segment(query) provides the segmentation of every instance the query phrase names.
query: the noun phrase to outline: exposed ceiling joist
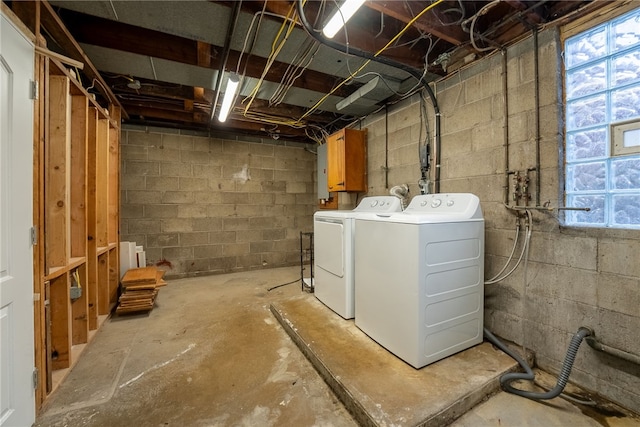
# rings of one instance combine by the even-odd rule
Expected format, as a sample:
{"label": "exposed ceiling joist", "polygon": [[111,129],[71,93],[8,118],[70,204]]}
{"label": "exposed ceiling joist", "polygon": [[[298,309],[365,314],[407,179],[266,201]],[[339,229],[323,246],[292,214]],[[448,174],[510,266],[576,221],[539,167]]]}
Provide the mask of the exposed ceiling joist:
{"label": "exposed ceiling joist", "polygon": [[[53,45],[71,58],[83,60],[82,46],[97,67],[89,70],[84,82],[100,79],[130,115],[129,123],[166,126],[283,138],[314,142],[309,136],[330,133],[375,110],[402,97],[401,91],[416,87],[416,71],[424,70],[425,80],[431,81],[531,33],[532,28],[570,16],[574,18],[612,1],[505,0],[499,3],[489,0],[369,0],[336,36],[334,42],[369,53],[368,57],[385,57],[384,64],[352,56],[318,44],[298,25],[292,26],[285,41],[281,31],[295,18],[297,1],[243,0],[236,25],[232,21],[234,1],[154,1],[84,1],[52,0],[53,8],[44,3],[42,23],[55,29],[49,32]],[[229,33],[232,38],[224,72],[237,71],[244,76],[230,118],[223,124],[211,118],[212,105],[218,97],[214,91],[217,80],[225,91],[222,51]],[[304,2],[304,14],[318,33],[340,2],[321,0]],[[376,91],[360,90],[373,80],[377,79]],[[21,1],[13,1],[14,8],[27,9]]]}

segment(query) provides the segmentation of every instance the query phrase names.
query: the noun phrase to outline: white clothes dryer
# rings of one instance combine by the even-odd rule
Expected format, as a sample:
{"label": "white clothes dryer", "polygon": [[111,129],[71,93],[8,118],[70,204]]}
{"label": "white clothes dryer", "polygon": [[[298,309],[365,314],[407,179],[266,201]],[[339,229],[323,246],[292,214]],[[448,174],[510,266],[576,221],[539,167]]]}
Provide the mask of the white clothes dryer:
{"label": "white clothes dryer", "polygon": [[482,342],[483,338],[484,256],[484,223],[478,197],[472,194],[451,194],[417,195],[403,212],[385,216],[370,214],[356,217],[355,251],[357,255],[355,265],[355,325],[384,347],[414,367],[419,368]]}
{"label": "white clothes dryer", "polygon": [[341,210],[319,211],[314,214],[314,293],[318,299],[335,312],[346,319],[352,319],[355,313],[354,302],[354,237],[356,233],[354,221],[360,214],[374,212],[380,215],[388,215],[402,210],[399,198],[392,196],[373,196],[363,198],[356,208],[352,210]]}

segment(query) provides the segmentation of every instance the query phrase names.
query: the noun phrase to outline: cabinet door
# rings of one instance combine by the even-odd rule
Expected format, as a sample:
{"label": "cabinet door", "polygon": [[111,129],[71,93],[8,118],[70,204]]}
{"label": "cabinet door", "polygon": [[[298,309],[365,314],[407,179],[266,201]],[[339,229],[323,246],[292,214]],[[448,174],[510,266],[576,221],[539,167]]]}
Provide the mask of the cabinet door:
{"label": "cabinet door", "polygon": [[331,135],[327,139],[327,183],[329,191],[346,191],[345,174],[345,133],[343,129]]}
{"label": "cabinet door", "polygon": [[365,139],[366,131],[345,128],[327,137],[327,172],[328,190],[333,192],[338,191],[350,191],[355,192],[366,191],[366,158]]}

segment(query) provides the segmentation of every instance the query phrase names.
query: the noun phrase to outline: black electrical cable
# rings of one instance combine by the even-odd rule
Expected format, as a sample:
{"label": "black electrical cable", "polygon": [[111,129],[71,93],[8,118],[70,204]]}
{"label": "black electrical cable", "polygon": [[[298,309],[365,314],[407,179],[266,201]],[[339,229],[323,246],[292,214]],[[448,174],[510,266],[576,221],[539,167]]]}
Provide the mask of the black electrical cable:
{"label": "black electrical cable", "polygon": [[296,283],[302,279],[299,278],[289,282],[278,285],[272,287],[267,289],[267,291],[269,291],[282,287],[292,284]]}
{"label": "black electrical cable", "polygon": [[423,70],[415,68],[391,59],[381,56],[377,56],[370,52],[367,52],[351,46],[347,47],[326,38],[316,31],[308,21],[304,12],[303,4],[304,0],[298,0],[296,3],[297,12],[303,27],[308,34],[322,44],[346,54],[350,54],[399,69],[406,72],[416,79],[422,84],[430,99],[435,112],[435,146],[433,152],[435,159],[434,193],[439,193],[440,175],[440,118],[441,114],[439,108],[435,95],[431,88],[425,80]]}

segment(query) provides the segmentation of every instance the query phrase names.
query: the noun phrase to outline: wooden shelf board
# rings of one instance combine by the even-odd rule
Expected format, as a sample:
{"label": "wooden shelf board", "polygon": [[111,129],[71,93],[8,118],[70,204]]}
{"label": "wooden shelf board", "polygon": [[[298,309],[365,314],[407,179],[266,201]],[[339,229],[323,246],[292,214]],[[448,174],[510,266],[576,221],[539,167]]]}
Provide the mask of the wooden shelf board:
{"label": "wooden shelf board", "polygon": [[50,268],[48,273],[44,278],[45,281],[53,279],[62,275],[65,274],[68,270],[66,266],[60,266],[58,267],[52,267]]}
{"label": "wooden shelf board", "polygon": [[118,245],[118,243],[116,242],[110,242],[108,245],[109,250],[116,248]]}
{"label": "wooden shelf board", "polygon": [[97,250],[97,255],[101,255],[105,253],[109,250],[109,247],[107,246],[103,246],[105,247],[98,247]]}
{"label": "wooden shelf board", "polygon": [[69,263],[68,270],[72,270],[86,262],[86,257],[74,257],[76,258],[71,258]]}

